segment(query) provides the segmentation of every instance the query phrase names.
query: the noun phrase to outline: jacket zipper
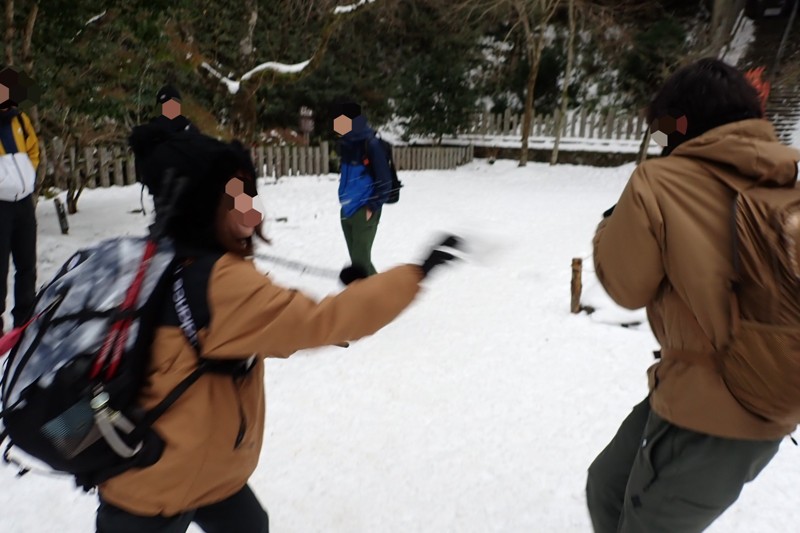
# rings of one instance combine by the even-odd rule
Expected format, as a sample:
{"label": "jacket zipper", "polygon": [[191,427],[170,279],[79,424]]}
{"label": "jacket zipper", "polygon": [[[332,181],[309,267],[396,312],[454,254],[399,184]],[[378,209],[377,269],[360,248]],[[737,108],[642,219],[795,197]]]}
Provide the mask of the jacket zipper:
{"label": "jacket zipper", "polygon": [[[18,172],[18,177],[20,180],[22,187],[22,191],[21,195],[25,193],[25,184],[24,179],[22,175],[21,169],[20,169],[16,160],[13,156],[13,153],[12,155],[12,159],[14,162]],[[19,200],[19,195],[15,195],[15,200]]]}

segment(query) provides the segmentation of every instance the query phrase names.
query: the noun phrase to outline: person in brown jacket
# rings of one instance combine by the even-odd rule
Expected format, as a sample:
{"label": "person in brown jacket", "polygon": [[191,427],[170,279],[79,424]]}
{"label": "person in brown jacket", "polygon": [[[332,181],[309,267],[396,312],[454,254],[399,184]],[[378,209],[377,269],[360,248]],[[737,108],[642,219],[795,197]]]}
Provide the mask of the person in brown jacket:
{"label": "person in brown jacket", "polygon": [[653,334],[661,346],[658,360],[648,371],[650,395],[624,420],[616,435],[588,470],[587,503],[595,532],[686,533],[702,531],[736,501],[744,485],[755,478],[777,452],[782,438],[794,431],[794,425],[768,420],[745,409],[730,392],[714,361],[714,354],[725,347],[731,334],[731,300],[734,275],[732,221],[735,193],[721,178],[743,185],[769,182],[789,186],[797,180],[798,152],[779,143],[772,126],[763,116],[759,95],[740,72],[716,59],[703,59],[680,70],[669,78],[649,106],[648,121],[664,149],[663,156],[638,165],[615,207],[607,211],[594,236],[594,259],[598,278],[612,299],[628,309],[646,307]]}
{"label": "person in brown jacket", "polygon": [[[264,357],[288,357],[299,350],[342,343],[372,334],[396,318],[414,300],[429,270],[455,257],[438,246],[422,265],[403,265],[366,279],[353,279],[343,291],[318,302],[297,291],[278,286],[257,271],[251,259],[254,233],[261,237],[255,173],[249,154],[239,143],[226,144],[199,134],[187,133],[154,145],[166,165],[189,178],[187,188],[178,198],[166,231],[175,243],[181,261],[186,298],[197,336],[197,352],[185,331],[186,317],[169,301],[156,329],[145,385],[138,400],[144,410],[150,410],[198,367],[199,358],[215,361],[237,361],[238,373],[205,373],[153,425],[165,444],[162,456],[152,466],[131,469],[99,485],[100,502],[96,522],[98,533],[183,533],[193,521],[208,533],[268,533],[268,516],[247,483],[257,465],[262,445],[265,418]],[[134,155],[142,156],[146,148],[139,144]],[[447,242],[457,248],[457,238]]]}

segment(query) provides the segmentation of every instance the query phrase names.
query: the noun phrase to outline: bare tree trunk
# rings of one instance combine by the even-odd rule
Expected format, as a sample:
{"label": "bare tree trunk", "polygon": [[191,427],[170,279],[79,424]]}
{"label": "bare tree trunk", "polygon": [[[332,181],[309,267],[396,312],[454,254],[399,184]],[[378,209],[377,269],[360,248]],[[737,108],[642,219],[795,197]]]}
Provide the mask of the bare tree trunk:
{"label": "bare tree trunk", "polygon": [[23,36],[22,49],[22,62],[24,67],[28,74],[32,76],[33,58],[31,51],[33,33],[38,12],[39,6],[37,1],[32,6],[28,15]]}
{"label": "bare tree trunk", "polygon": [[[253,139],[257,126],[257,112],[256,97],[257,85],[254,81],[242,86],[235,96],[232,108],[233,112],[233,119],[234,133],[237,137],[249,141]],[[253,65],[255,52],[253,42],[255,29],[258,19],[258,7],[255,0],[245,0],[245,8],[249,14],[247,30],[245,35],[240,42],[240,65]]]}
{"label": "bare tree trunk", "polygon": [[565,77],[561,95],[561,111],[559,115],[556,127],[556,135],[553,150],[551,156],[550,165],[556,165],[558,158],[558,153],[563,127],[567,112],[569,96],[568,91],[572,70],[574,58],[574,40],[576,32],[576,26],[574,4],[574,0],[569,0],[569,10],[568,14],[569,20],[569,33],[567,53],[567,63],[565,71]]}
{"label": "bare tree trunk", "polygon": [[[29,76],[33,76],[34,57],[32,51],[32,40],[35,26],[38,14],[39,6],[38,2],[34,2],[28,14],[22,41],[21,60],[24,69]],[[40,144],[39,165],[37,169],[36,186],[35,190],[34,201],[38,203],[38,198],[44,183],[48,162],[48,152],[46,144],[42,138]],[[41,131],[39,114],[37,105],[33,105],[29,114],[35,131],[39,136]]]}
{"label": "bare tree trunk", "polygon": [[529,140],[531,126],[534,110],[533,106],[535,85],[538,74],[540,54],[535,51],[530,56],[530,68],[527,80],[523,120],[520,159],[519,164],[520,168],[526,166],[528,160]]}
{"label": "bare tree trunk", "polygon": [[512,3],[524,31],[527,57],[530,63],[526,88],[519,167],[527,166],[529,146],[529,139],[534,110],[534,91],[544,45],[546,27],[559,5],[561,0],[539,0],[534,2],[519,0]]}
{"label": "bare tree trunk", "polygon": [[248,60],[252,57],[254,50],[253,42],[254,32],[258,18],[258,10],[254,0],[245,0],[246,8],[250,13],[250,16],[248,22],[248,27],[246,36],[240,41],[240,52],[243,59]]}
{"label": "bare tree trunk", "polygon": [[13,66],[14,64],[13,48],[14,30],[14,0],[6,0],[5,22],[6,28],[4,40],[5,52],[6,52],[5,59],[6,66]]}

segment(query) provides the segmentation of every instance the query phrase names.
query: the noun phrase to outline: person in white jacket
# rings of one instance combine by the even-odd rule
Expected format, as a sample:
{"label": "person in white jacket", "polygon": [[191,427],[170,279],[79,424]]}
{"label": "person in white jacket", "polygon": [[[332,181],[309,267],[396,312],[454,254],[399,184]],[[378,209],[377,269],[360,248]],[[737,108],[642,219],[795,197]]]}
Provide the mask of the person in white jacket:
{"label": "person in white jacket", "polygon": [[12,313],[14,327],[21,325],[26,321],[34,305],[36,277],[36,249],[37,227],[33,197],[36,173],[39,162],[39,149],[38,140],[28,116],[17,108],[16,86],[8,81],[11,68],[0,72],[0,334],[4,331],[3,314],[6,308],[7,284],[10,258],[13,258],[15,271],[14,288],[14,306]]}

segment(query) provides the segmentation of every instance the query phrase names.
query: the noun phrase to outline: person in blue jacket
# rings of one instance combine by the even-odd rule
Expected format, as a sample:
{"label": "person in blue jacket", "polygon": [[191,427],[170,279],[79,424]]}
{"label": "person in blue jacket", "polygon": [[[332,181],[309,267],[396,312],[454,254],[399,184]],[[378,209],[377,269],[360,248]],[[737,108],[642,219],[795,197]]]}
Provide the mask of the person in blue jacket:
{"label": "person in blue jacket", "polygon": [[391,174],[387,155],[375,132],[367,123],[366,116],[361,113],[360,105],[350,102],[339,105],[334,111],[333,130],[342,136],[337,145],[337,151],[340,157],[339,199],[341,206],[341,223],[353,270],[360,273],[360,277],[374,275],[376,271],[371,258],[371,252],[381,215],[382,206],[387,201],[391,188]]}

